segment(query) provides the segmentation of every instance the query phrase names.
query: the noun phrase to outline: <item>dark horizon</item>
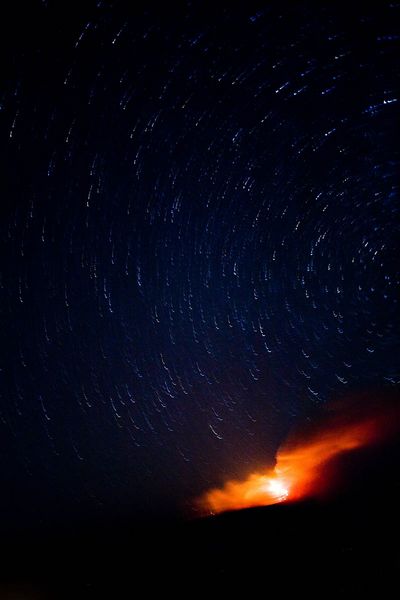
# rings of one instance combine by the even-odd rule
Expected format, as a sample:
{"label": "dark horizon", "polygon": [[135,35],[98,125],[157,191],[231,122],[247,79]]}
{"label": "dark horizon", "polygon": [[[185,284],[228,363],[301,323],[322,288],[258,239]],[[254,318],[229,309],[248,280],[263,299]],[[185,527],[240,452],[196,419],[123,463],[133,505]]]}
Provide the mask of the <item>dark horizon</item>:
{"label": "dark horizon", "polygon": [[399,3],[348,4],[328,2],[168,2],[87,1],[77,4],[59,0],[16,0],[2,17],[0,41],[3,62],[0,91],[0,300],[2,335],[0,354],[0,534],[12,544],[55,534],[59,541],[71,530],[79,536],[92,527],[106,532],[133,527],[181,527],[194,500],[211,489],[273,466],[279,448],[291,432],[339,401],[346,416],[353,397],[399,397],[399,205],[398,201]]}

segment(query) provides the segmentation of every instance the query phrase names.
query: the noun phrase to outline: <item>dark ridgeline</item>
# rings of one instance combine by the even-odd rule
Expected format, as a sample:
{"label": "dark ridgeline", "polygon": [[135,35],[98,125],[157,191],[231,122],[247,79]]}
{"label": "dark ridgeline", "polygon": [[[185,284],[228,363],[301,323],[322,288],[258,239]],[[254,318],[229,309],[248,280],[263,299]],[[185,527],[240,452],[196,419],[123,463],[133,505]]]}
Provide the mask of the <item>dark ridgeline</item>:
{"label": "dark ridgeline", "polygon": [[0,600],[91,597],[147,597],[139,586],[185,589],[187,598],[205,584],[208,592],[258,586],[257,597],[283,597],[286,591],[364,597],[368,592],[386,600],[398,586],[399,450],[395,443],[361,452],[330,465],[341,493],[324,499],[245,511],[192,522],[181,522],[178,508],[225,476],[233,478],[272,461],[288,431],[318,407],[349,392],[398,387],[399,325],[398,296],[398,129],[399,3],[395,0],[374,2],[263,2],[176,2],[16,0],[4,6],[0,30],[0,259]]}
{"label": "dark ridgeline", "polygon": [[3,539],[3,567],[29,590],[24,598],[61,598],[136,597],[143,584],[148,593],[159,590],[191,593],[197,590],[230,593],[238,590],[252,594],[258,589],[267,597],[275,593],[284,597],[286,593],[324,594],[333,593],[339,595],[376,593],[378,597],[387,597],[396,589],[400,564],[398,507],[400,499],[400,482],[398,470],[400,455],[400,444],[396,440],[378,448],[359,451],[336,461],[331,470],[339,474],[337,492],[324,499],[283,504],[228,513],[189,522],[160,520],[142,523],[102,521],[70,532],[32,535],[31,540],[26,537]]}

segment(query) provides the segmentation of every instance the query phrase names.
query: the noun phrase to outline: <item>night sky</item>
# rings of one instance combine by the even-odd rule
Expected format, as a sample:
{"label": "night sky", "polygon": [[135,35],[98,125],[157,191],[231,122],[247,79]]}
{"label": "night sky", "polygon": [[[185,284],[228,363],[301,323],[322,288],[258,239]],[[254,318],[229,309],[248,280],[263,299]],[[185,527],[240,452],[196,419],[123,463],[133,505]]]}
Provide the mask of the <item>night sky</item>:
{"label": "night sky", "polygon": [[0,205],[1,382],[0,431],[1,528],[28,527],[105,515],[125,515],[132,519],[182,513],[191,499],[209,488],[272,463],[276,450],[292,426],[329,401],[367,389],[395,388],[399,380],[398,270],[398,125],[399,3],[283,3],[164,2],[164,8],[150,2],[133,8],[131,2],[30,1],[14,3],[13,14],[1,18],[0,142],[1,146]]}

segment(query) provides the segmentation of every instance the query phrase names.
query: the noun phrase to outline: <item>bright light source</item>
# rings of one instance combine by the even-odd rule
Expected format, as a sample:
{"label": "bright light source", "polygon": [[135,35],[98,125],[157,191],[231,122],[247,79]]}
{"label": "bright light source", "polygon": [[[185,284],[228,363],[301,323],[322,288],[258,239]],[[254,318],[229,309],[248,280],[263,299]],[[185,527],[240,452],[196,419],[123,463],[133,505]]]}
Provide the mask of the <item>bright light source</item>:
{"label": "bright light source", "polygon": [[281,501],[288,497],[288,490],[284,482],[278,479],[271,478],[268,484],[268,492],[278,500]]}

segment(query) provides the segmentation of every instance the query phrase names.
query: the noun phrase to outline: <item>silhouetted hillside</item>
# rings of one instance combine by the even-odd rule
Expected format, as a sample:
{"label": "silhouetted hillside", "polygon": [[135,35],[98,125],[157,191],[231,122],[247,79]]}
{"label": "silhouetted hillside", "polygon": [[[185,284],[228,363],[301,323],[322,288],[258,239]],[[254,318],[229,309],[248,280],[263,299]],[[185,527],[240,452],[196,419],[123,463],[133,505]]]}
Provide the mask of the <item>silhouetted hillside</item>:
{"label": "silhouetted hillside", "polygon": [[131,525],[127,522],[94,523],[70,532],[53,531],[44,536],[27,536],[3,541],[2,581],[17,581],[29,584],[19,596],[7,595],[4,587],[1,597],[22,599],[107,596],[111,598],[138,597],[138,586],[144,584],[148,592],[160,583],[165,590],[190,592],[204,587],[212,590],[263,589],[267,598],[273,590],[282,594],[289,592],[359,594],[373,591],[380,596],[396,589],[400,563],[398,544],[399,450],[395,443],[342,458],[341,464],[331,465],[339,491],[325,498],[240,511],[183,523],[173,520]]}

